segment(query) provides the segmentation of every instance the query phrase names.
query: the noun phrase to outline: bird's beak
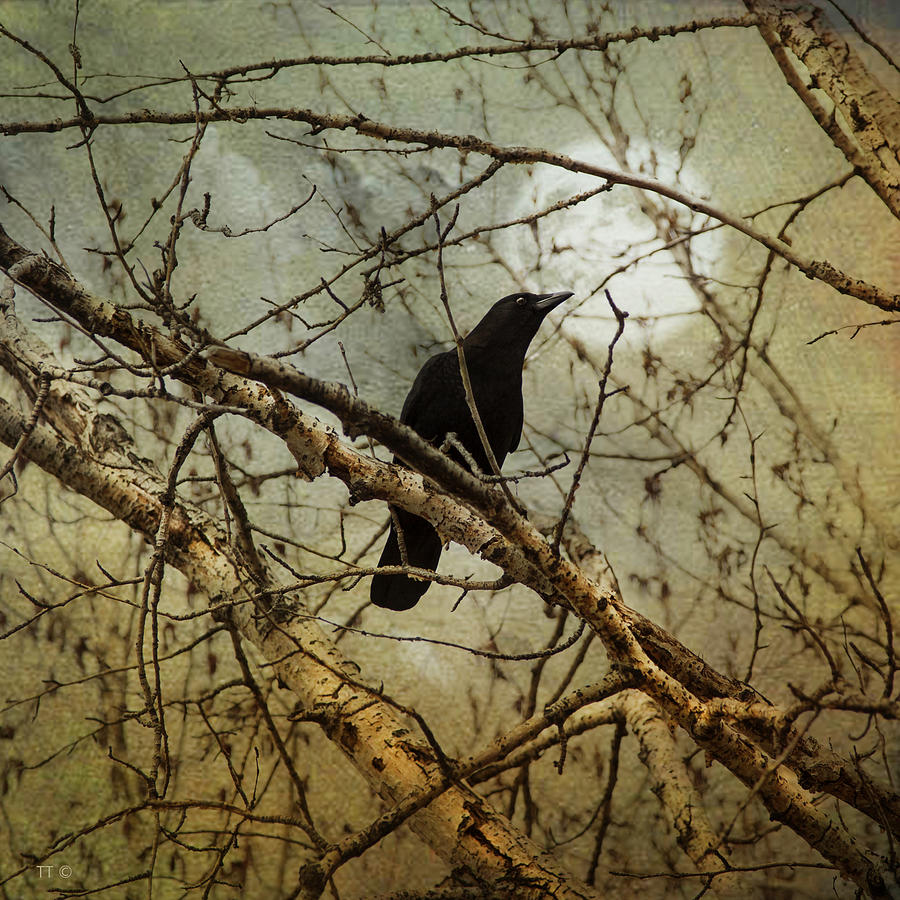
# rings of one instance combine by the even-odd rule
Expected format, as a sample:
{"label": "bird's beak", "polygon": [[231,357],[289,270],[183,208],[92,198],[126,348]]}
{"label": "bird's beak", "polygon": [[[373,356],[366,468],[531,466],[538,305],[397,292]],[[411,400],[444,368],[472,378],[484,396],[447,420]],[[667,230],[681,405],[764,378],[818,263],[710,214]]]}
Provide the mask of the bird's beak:
{"label": "bird's beak", "polygon": [[539,295],[537,300],[533,305],[536,310],[543,312],[548,312],[572,296],[574,292],[568,291],[564,291],[554,293]]}

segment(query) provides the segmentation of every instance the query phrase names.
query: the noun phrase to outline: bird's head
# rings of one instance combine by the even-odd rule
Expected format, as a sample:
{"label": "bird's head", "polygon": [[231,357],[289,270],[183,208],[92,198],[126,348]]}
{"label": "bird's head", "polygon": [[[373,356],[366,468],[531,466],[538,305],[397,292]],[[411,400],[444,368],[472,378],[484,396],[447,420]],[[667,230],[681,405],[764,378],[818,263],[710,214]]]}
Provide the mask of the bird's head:
{"label": "bird's head", "polygon": [[527,314],[534,315],[541,319],[547,313],[573,295],[572,291],[564,291],[546,294],[517,293],[506,296],[496,303],[491,311],[508,308],[515,311],[515,315],[522,317]]}
{"label": "bird's head", "polygon": [[466,345],[472,347],[511,342],[517,344],[524,343],[524,348],[531,341],[547,313],[573,295],[569,290],[546,294],[538,294],[523,292],[511,294],[502,298],[493,305],[466,338]]}

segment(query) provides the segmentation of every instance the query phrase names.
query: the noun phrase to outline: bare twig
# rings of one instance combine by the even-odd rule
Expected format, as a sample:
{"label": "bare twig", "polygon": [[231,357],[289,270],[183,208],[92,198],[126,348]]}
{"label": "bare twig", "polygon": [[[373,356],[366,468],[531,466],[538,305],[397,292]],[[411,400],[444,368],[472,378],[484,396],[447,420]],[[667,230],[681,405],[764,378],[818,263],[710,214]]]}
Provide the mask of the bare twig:
{"label": "bare twig", "polygon": [[592,420],[585,439],[580,459],[572,480],[570,488],[564,502],[563,509],[553,535],[552,544],[554,553],[558,553],[560,543],[565,526],[573,505],[583,472],[591,453],[591,447],[608,394],[606,388],[612,366],[615,346],[623,333],[628,313],[621,310],[615,304],[609,291],[605,290],[605,297],[616,319],[617,327],[608,347],[607,360],[599,382],[598,397]]}
{"label": "bare twig", "polygon": [[440,297],[448,318],[455,343],[460,373],[466,399],[473,421],[494,476],[500,478],[499,484],[511,506],[521,514],[525,513],[513,496],[506,481],[502,479],[501,471],[487,435],[476,403],[468,370],[462,338],[455,324],[449,302],[444,274],[443,257],[443,248],[446,237],[455,225],[459,210],[458,204],[451,219],[446,228],[442,230],[435,199],[432,196],[433,212],[438,238],[437,268],[440,282]]}

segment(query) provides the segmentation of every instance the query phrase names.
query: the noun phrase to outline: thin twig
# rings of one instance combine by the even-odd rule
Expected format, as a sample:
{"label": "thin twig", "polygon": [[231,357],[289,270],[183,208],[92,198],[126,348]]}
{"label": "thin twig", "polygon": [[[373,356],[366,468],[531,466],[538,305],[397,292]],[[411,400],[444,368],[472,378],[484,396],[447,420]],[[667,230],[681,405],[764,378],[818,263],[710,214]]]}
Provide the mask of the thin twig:
{"label": "thin twig", "polygon": [[443,251],[445,239],[454,226],[459,212],[459,205],[457,204],[452,217],[446,228],[442,230],[435,198],[432,194],[433,212],[438,238],[437,266],[440,283],[440,297],[448,318],[455,342],[460,372],[467,404],[487,458],[490,464],[493,474],[501,479],[499,483],[511,506],[523,516],[525,511],[514,498],[507,484],[503,479],[497,460],[486,433],[480,413],[477,407],[465,357],[462,338],[454,321],[446,287],[443,263]]}
{"label": "thin twig", "polygon": [[617,322],[616,331],[608,347],[608,357],[599,384],[598,398],[593,417],[585,439],[582,453],[553,536],[552,545],[554,553],[558,554],[562,534],[571,511],[584,469],[590,456],[592,442],[608,395],[606,391],[607,382],[611,371],[615,346],[624,332],[625,322],[629,314],[619,309],[614,302],[608,288],[604,293]]}
{"label": "thin twig", "polygon": [[884,676],[885,683],[883,697],[887,698],[892,695],[894,676],[897,670],[897,665],[893,643],[893,627],[890,609],[875,580],[867,561],[862,552],[861,548],[857,547],[856,551],[857,557],[862,567],[867,581],[878,603],[886,632],[885,646],[887,657],[887,672]]}

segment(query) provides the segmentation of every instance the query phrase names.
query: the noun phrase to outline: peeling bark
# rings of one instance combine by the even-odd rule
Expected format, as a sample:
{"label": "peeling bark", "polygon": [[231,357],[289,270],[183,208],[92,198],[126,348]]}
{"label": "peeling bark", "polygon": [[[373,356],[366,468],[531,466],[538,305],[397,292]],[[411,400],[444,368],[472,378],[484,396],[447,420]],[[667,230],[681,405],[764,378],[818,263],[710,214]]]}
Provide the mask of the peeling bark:
{"label": "peeling bark", "polygon": [[[772,0],[744,0],[747,9],[759,17],[759,29],[788,83],[841,152],[895,216],[900,218],[900,105],[867,69],[859,56],[830,25],[822,10],[814,6],[798,6]],[[834,273],[826,271],[827,263],[819,263],[816,277],[829,278]],[[803,65],[809,73],[808,81],[803,79],[794,60]],[[824,91],[834,108],[823,103],[815,89]],[[834,111],[840,112],[841,122],[835,118]]]}
{"label": "peeling bark", "polygon": [[[322,382],[275,361],[244,355],[246,371],[268,381],[269,389],[214,368],[186,347],[87,291],[60,268],[18,246],[0,228],[0,263],[21,283],[95,332],[117,341],[219,403],[236,409],[282,437],[297,458],[305,461],[307,474],[326,471],[342,479],[358,496],[382,496],[428,517],[447,535],[501,563],[514,578],[542,593],[547,591],[583,618],[602,640],[612,661],[626,669],[639,688],[696,742],[758,796],[773,818],[786,824],[872,897],[888,896],[879,861],[819,807],[777,757],[753,743],[687,685],[742,695],[736,684],[710,671],[704,662],[647,627],[649,651],[638,638],[635,615],[623,605],[613,578],[600,571],[597,582],[572,562],[557,556],[535,527],[507,504],[502,494],[462,470],[394,420],[369,408],[339,385]],[[322,727],[386,801],[416,808],[416,795],[435,795],[409,819],[412,827],[440,854],[492,884],[516,888],[518,896],[592,896],[549,862],[540,851],[464,784],[445,785],[448,775],[434,751],[417,739],[374,690],[358,680],[358,670],[306,615],[301,602],[273,605],[259,602],[259,589],[278,590],[274,580],[258,585],[237,557],[217,523],[200,510],[179,501],[172,510],[166,551],[170,562],[204,590],[258,648],[300,700],[301,708]],[[23,448],[26,456],[152,540],[160,522],[165,481],[148,467],[104,465],[61,436],[38,425]],[[443,488],[464,499],[469,509],[422,486],[419,478],[364,458],[341,443],[335,434],[270,389],[289,390],[336,413],[349,428],[373,434]],[[0,439],[14,447],[25,422],[5,403],[0,406]],[[668,653],[675,664],[662,665]]]}

